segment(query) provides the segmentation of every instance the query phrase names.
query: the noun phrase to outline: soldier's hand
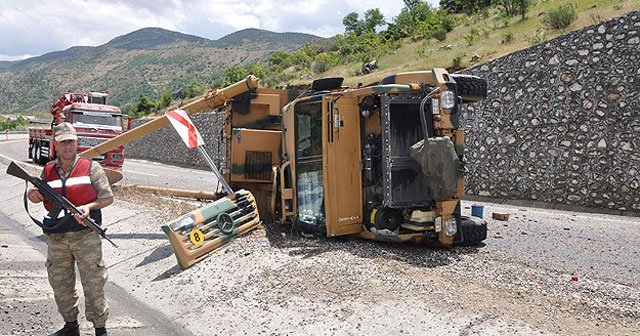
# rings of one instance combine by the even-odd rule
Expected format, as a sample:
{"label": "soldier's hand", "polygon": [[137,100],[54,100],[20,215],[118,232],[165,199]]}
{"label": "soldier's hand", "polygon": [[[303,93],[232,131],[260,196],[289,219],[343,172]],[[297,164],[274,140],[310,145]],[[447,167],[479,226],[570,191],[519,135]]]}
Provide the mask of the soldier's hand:
{"label": "soldier's hand", "polygon": [[27,197],[30,198],[28,199],[34,203],[39,203],[44,201],[44,198],[40,192],[35,188],[30,188],[27,193]]}
{"label": "soldier's hand", "polygon": [[81,213],[82,211],[82,215],[76,214],[74,217],[78,223],[84,226],[86,226],[87,225],[83,222],[83,218],[87,218],[89,216],[90,210],[88,206],[84,205],[78,207],[78,211],[79,209]]}

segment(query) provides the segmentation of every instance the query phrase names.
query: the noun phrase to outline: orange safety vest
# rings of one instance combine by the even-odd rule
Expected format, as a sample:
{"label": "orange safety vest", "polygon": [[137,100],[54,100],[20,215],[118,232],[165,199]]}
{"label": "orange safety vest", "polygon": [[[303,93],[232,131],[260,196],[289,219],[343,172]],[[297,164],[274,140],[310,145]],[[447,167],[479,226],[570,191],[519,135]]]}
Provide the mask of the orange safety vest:
{"label": "orange safety vest", "polygon": [[[79,158],[72,170],[65,180],[61,178],[55,166],[55,162],[49,162],[44,168],[44,180],[59,194],[66,198],[72,203],[77,206],[85,205],[93,201],[97,198],[97,191],[91,183],[90,176],[91,160],[84,158]],[[58,233],[83,230],[85,227],[77,223],[73,217],[54,230],[47,230],[47,227],[52,228],[58,220],[46,218],[43,222],[44,226],[44,231],[48,233]],[[101,214],[100,210],[92,210],[89,215],[99,224],[101,221]],[[45,200],[44,205],[47,210],[51,209],[51,203]]]}

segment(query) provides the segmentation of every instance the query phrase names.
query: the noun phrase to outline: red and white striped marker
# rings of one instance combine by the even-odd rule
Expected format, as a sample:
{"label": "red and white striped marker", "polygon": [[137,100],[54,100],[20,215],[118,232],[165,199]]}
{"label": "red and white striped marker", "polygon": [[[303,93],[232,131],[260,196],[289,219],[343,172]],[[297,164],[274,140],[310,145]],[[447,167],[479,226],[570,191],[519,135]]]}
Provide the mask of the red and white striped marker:
{"label": "red and white striped marker", "polygon": [[188,148],[191,149],[197,148],[220,182],[228,195],[230,196],[234,194],[234,192],[228,183],[224,180],[224,176],[220,172],[211,158],[204,149],[205,144],[200,134],[190,119],[186,111],[177,109],[179,110],[174,110],[165,112],[165,115]]}
{"label": "red and white striped marker", "polygon": [[167,111],[165,114],[168,119],[183,141],[189,149],[193,149],[204,145],[204,142],[200,134],[190,119],[186,111],[177,109],[178,110]]}

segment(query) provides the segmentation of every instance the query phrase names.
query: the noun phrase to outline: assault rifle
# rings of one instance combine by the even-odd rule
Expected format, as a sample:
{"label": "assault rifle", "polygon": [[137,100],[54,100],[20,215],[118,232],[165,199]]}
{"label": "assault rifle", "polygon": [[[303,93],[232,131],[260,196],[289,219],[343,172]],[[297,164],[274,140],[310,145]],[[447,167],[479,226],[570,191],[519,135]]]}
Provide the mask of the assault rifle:
{"label": "assault rifle", "polygon": [[[51,203],[51,209],[48,214],[49,218],[54,219],[58,218],[60,211],[65,210],[67,215],[61,220],[65,220],[69,217],[76,214],[82,215],[82,212],[73,204],[67,199],[56,192],[47,182],[40,178],[29,174],[21,167],[14,162],[11,162],[8,167],[6,173],[32,183],[47,201]],[[83,223],[117,248],[118,246],[106,236],[106,229],[102,229],[90,216],[82,219]]]}

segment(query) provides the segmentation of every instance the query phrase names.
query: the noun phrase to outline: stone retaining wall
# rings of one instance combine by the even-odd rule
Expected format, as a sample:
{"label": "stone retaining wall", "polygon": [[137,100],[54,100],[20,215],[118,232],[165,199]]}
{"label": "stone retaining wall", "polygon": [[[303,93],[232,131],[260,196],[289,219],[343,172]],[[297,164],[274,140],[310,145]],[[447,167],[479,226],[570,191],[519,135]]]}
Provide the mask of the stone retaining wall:
{"label": "stone retaining wall", "polygon": [[[194,166],[202,168],[209,169],[209,167],[197,149],[189,150],[180,138],[174,128],[170,125],[162,128],[126,145],[125,153],[128,158],[144,159],[158,162],[162,162],[186,166]],[[221,138],[222,127],[224,122],[222,113],[205,112],[192,115],[190,117],[203,138],[205,145],[205,149],[220,169],[224,169],[225,159],[225,155],[222,155],[225,151],[224,145],[217,140]],[[134,120],[132,127],[136,127],[150,120],[149,118]]]}
{"label": "stone retaining wall", "polygon": [[489,88],[488,100],[465,107],[463,121],[466,131],[466,155],[470,171],[466,179],[467,194],[510,199],[522,199],[583,206],[634,211],[640,210],[640,75],[640,12],[633,13],[595,25],[466,70],[465,74],[477,75],[487,80]]}

